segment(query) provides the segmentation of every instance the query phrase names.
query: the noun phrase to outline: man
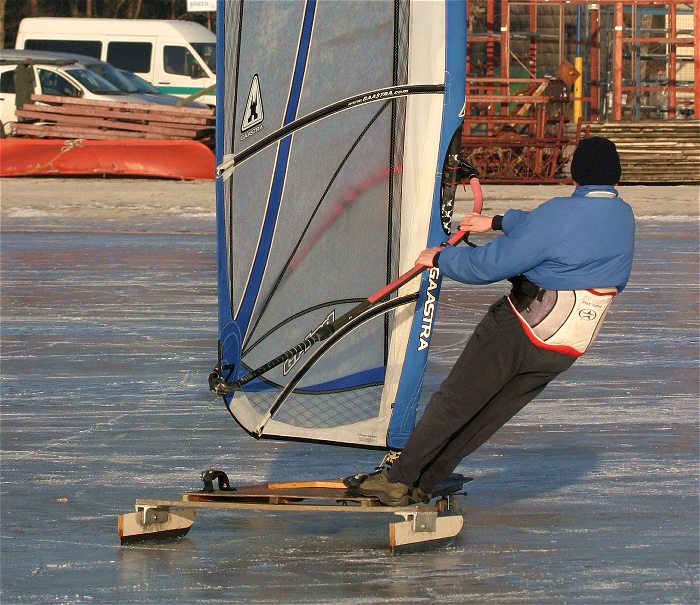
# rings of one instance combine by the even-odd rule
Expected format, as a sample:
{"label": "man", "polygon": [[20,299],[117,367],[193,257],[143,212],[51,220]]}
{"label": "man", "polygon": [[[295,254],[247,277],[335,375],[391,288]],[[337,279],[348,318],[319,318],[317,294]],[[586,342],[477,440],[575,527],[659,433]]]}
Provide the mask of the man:
{"label": "man", "polygon": [[[35,82],[33,66],[31,60],[28,59],[17,65],[13,73],[13,80],[15,91],[15,103],[16,109],[22,109],[25,103],[31,103],[31,95],[34,94],[35,86]],[[22,121],[20,118],[18,121]]]}
{"label": "man", "polygon": [[572,158],[571,173],[577,186],[571,197],[555,197],[532,211],[508,210],[503,216],[465,215],[459,229],[475,232],[502,230],[503,235],[480,247],[429,248],[421,253],[416,264],[439,267],[444,275],[466,284],[488,284],[508,278],[514,284],[510,294],[492,305],[478,326],[449,374],[431,400],[396,463],[369,476],[358,486],[363,495],[378,497],[386,505],[402,506],[410,502],[428,501],[435,486],[450,475],[464,457],[479,447],[540,392],[553,378],[570,367],[595,339],[613,296],[624,289],[630,275],[634,245],[634,217],[631,207],[619,198],[614,186],[620,181],[621,165],[614,143],[601,137],[582,139]]}

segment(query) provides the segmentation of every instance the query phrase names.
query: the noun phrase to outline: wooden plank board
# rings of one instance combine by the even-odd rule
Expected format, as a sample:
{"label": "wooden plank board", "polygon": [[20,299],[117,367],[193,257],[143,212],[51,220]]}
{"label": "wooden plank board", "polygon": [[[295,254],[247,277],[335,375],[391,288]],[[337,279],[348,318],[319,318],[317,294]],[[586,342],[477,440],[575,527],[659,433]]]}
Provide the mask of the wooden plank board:
{"label": "wooden plank board", "polygon": [[185,137],[147,133],[131,132],[126,131],[92,128],[84,126],[55,125],[45,124],[41,125],[18,123],[15,128],[17,134],[21,135],[41,137],[71,139],[82,138],[98,140],[113,140],[126,139],[133,140],[137,139],[158,140],[188,140]]}
{"label": "wooden plank board", "polygon": [[[301,501],[305,500],[338,502],[347,503],[358,503],[364,506],[382,506],[377,498],[364,496],[345,486],[342,480],[315,480],[310,481],[282,482],[246,485],[236,487],[232,490],[207,492],[206,491],[186,492],[181,495],[182,500],[190,502],[207,502],[230,501],[262,502]],[[440,497],[459,492],[465,483],[472,479],[459,475],[453,475],[447,480],[440,483],[435,489],[433,493],[434,498]]]}
{"label": "wooden plank board", "polygon": [[[416,512],[417,504],[404,507],[393,507],[381,505],[378,500],[374,499],[375,505],[351,505],[347,504],[360,499],[367,499],[366,497],[350,498],[343,500],[339,503],[330,503],[324,504],[321,499],[309,499],[312,501],[290,501],[282,498],[275,501],[267,501],[261,498],[248,501],[244,498],[236,499],[217,498],[194,500],[187,500],[136,499],[135,503],[137,507],[145,506],[167,508],[188,508],[222,510],[277,511],[300,512],[323,512],[399,514],[405,512]],[[188,497],[192,494],[182,494],[182,497]],[[436,510],[427,506],[426,510]]]}
{"label": "wooden plank board", "polygon": [[584,131],[589,131],[591,136],[603,136],[612,140],[616,145],[622,164],[622,184],[637,183],[693,183],[700,182],[700,120],[668,120],[666,121],[655,121],[611,123],[594,123],[585,125]]}
{"label": "wooden plank board", "polygon": [[301,488],[327,488],[340,489],[344,490],[347,489],[342,480],[338,479],[339,480],[319,480],[307,481],[285,482],[274,482],[266,484],[269,490],[277,490]]}
{"label": "wooden plank board", "polygon": [[16,112],[17,117],[38,119],[39,120],[55,120],[58,125],[72,125],[93,127],[102,129],[121,130],[167,135],[183,138],[193,138],[201,129],[184,128],[168,127],[161,124],[153,125],[149,123],[138,123],[119,120],[106,119],[86,116],[77,116],[63,115],[59,117],[53,116],[49,116],[45,113],[40,111],[30,111],[17,109]]}
{"label": "wooden plank board", "polygon": [[216,127],[213,118],[184,115],[182,116],[161,112],[149,112],[119,108],[119,107],[61,105],[46,105],[35,103],[23,104],[22,110],[38,111],[52,115],[88,116],[128,120],[139,120],[151,122],[163,122],[171,124],[184,124],[196,126],[200,129]]}
{"label": "wooden plank board", "polygon": [[[318,481],[320,482],[304,482],[272,484],[258,484],[237,487],[232,491],[199,492],[186,492],[180,495],[182,500],[190,502],[237,502],[281,504],[288,502],[294,502],[313,501],[317,503],[325,501],[334,504],[341,502],[345,505],[350,504],[359,504],[365,506],[379,506],[380,502],[376,498],[363,496],[357,493],[351,494],[341,481],[339,486],[334,482]],[[319,483],[315,486],[311,483]]]}
{"label": "wooden plank board", "polygon": [[118,107],[136,109],[147,111],[155,111],[165,113],[170,113],[176,115],[184,115],[188,114],[214,117],[214,110],[210,108],[182,107],[178,106],[162,105],[154,103],[137,103],[125,101],[108,101],[51,95],[31,95],[32,100],[49,104],[77,105],[81,105],[109,107]]}

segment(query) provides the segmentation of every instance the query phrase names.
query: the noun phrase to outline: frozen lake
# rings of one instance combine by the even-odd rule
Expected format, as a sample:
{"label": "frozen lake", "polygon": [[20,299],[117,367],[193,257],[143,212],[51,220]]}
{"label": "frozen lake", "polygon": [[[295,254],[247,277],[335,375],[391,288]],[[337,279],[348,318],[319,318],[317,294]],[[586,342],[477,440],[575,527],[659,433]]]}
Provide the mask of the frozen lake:
{"label": "frozen lake", "polygon": [[[2,222],[1,602],[6,603],[565,603],[698,603],[698,219],[639,219],[635,269],[628,289],[616,300],[596,347],[458,469],[475,478],[464,501],[465,527],[452,547],[391,557],[386,548],[386,516],[202,513],[187,538],[167,543],[119,547],[116,534],[116,513],[132,511],[135,497],[176,497],[181,490],[200,489],[200,470],[221,467],[234,482],[340,477],[361,470],[370,470],[380,459],[378,452],[256,440],[246,436],[208,391],[205,378],[216,361],[215,288],[213,217],[182,215],[153,227],[135,219],[105,222],[51,220],[50,228],[30,216]],[[428,376],[428,391],[442,379],[485,307],[507,288],[503,285],[484,288],[462,286],[446,281]]]}

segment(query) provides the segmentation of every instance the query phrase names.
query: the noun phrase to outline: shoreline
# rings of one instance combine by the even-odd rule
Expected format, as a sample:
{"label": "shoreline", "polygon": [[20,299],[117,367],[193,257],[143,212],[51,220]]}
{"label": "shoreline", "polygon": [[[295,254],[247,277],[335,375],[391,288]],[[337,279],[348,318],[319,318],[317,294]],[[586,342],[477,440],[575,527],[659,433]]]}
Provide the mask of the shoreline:
{"label": "shoreline", "polygon": [[[37,220],[59,219],[63,228],[65,221],[103,221],[151,220],[193,219],[197,227],[215,217],[215,190],[213,181],[180,181],[145,179],[61,178],[22,178],[0,178],[0,216],[2,227],[14,230],[25,222],[35,229]],[[683,219],[698,217],[700,213],[700,185],[671,185],[667,186],[619,186],[621,198],[631,205],[637,218],[658,217]],[[494,185],[484,184],[483,188],[484,198],[484,213],[489,214],[501,214],[509,208],[531,209],[557,195],[569,196],[574,187],[569,185]],[[470,210],[471,194],[459,187],[454,211],[458,217]]]}

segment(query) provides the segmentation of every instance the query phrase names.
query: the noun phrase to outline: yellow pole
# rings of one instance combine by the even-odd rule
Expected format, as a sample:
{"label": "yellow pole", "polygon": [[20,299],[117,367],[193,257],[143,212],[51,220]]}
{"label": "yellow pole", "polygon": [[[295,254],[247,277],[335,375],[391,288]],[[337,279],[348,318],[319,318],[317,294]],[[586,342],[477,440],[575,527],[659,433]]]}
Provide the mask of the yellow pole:
{"label": "yellow pole", "polygon": [[582,7],[579,3],[577,6],[577,22],[576,45],[576,54],[574,62],[574,67],[578,75],[573,86],[573,123],[577,125],[582,117],[583,77],[583,61],[581,45],[581,36],[583,12]]}
{"label": "yellow pole", "polygon": [[582,116],[583,76],[582,78],[583,70],[583,57],[577,56],[574,61],[574,66],[578,74],[573,86],[573,122],[575,125]]}

